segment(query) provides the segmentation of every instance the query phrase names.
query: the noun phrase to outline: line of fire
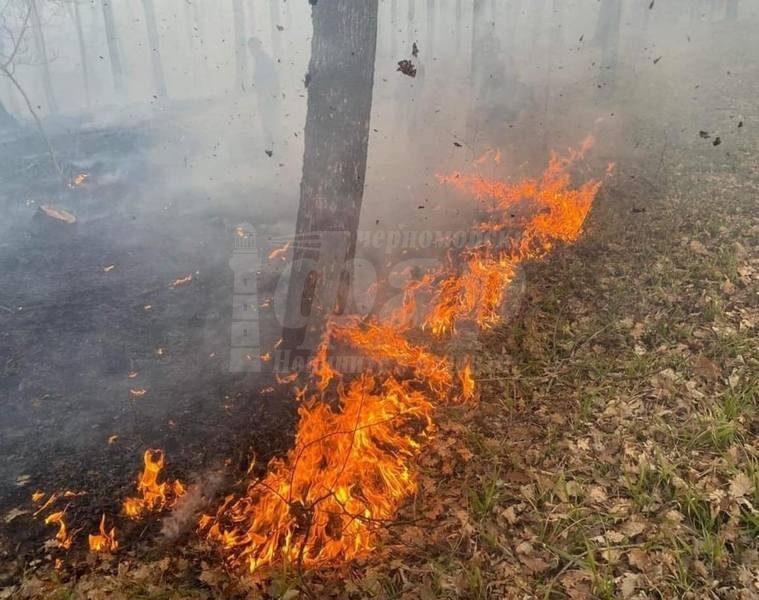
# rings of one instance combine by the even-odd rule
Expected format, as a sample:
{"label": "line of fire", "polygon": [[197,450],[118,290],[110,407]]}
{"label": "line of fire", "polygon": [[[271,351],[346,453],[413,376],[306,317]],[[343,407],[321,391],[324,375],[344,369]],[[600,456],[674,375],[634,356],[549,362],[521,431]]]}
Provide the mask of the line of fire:
{"label": "line of fire", "polygon": [[759,8],[747,0],[230,0],[6,0],[0,7],[0,482],[0,599],[74,598],[261,599],[753,598],[759,591],[759,456],[756,446],[759,178],[756,159]]}

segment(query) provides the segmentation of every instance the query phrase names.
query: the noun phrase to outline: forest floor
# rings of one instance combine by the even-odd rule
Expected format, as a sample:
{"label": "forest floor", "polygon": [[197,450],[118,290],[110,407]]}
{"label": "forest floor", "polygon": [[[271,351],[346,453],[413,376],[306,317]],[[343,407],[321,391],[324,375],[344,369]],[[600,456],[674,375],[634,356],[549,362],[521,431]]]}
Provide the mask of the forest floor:
{"label": "forest floor", "polygon": [[649,199],[641,201],[640,185],[620,180],[604,188],[579,244],[558,250],[548,261],[528,265],[528,293],[519,318],[483,337],[478,353],[479,404],[441,409],[433,443],[421,459],[419,493],[389,529],[381,547],[369,557],[338,568],[302,572],[281,567],[264,583],[248,584],[223,571],[213,559],[199,560],[197,549],[161,548],[145,555],[93,560],[76,582],[59,583],[54,573],[31,569],[22,586],[0,594],[0,598],[331,598],[755,598],[759,592],[759,416],[756,409],[759,396],[759,172],[743,178],[724,172],[683,176],[676,188],[661,193],[651,186]]}

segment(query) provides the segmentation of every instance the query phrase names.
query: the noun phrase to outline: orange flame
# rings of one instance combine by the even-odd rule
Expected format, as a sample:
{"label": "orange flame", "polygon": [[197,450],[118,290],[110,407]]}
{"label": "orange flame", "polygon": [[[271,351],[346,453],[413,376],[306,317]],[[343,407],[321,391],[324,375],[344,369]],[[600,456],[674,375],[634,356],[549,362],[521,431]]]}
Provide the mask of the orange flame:
{"label": "orange flame", "polygon": [[71,547],[72,539],[68,531],[64,518],[65,514],[65,510],[61,511],[55,512],[46,517],[44,521],[46,525],[57,525],[58,529],[55,538],[57,540],[59,547],[67,550]]}
{"label": "orange flame", "polygon": [[108,531],[106,529],[106,516],[104,513],[101,518],[98,534],[90,534],[88,537],[89,549],[94,552],[103,552],[114,553],[118,548],[118,542],[116,538],[116,531],[115,526]]}
{"label": "orange flame", "polygon": [[128,497],[123,504],[124,513],[130,518],[137,519],[145,512],[156,511],[172,507],[175,503],[177,498],[185,494],[185,489],[182,483],[177,480],[169,482],[158,483],[159,475],[165,464],[165,458],[162,450],[150,449],[144,452],[144,469],[138,478],[137,487],[140,497]]}
{"label": "orange flame", "polygon": [[[521,262],[543,257],[557,244],[577,241],[601,182],[592,180],[574,189],[567,169],[587,151],[593,140],[587,139],[579,150],[562,157],[553,154],[542,177],[510,183],[459,173],[439,177],[440,181],[479,201],[484,219],[473,227],[473,232],[488,233],[483,242],[450,254],[446,266],[428,272],[405,288],[403,305],[386,324],[352,318],[329,322],[311,365],[311,384],[296,393],[304,400],[299,409],[300,418],[294,447],[284,458],[272,460],[264,477],[249,484],[243,496],[228,495],[214,515],[203,515],[198,526],[223,549],[231,565],[245,565],[252,571],[279,560],[308,564],[360,556],[376,547],[379,526],[385,524],[417,487],[413,463],[433,429],[434,406],[452,397],[465,401],[474,400],[477,390],[470,360],[456,373],[449,360],[414,342],[420,336],[406,325],[411,317],[437,337],[455,331],[457,321],[466,319],[485,329],[498,322],[505,291]],[[331,339],[347,344],[368,358],[373,365],[351,382],[329,361],[328,350]],[[502,234],[506,244],[493,243],[493,234]],[[495,152],[493,160],[500,163],[500,153]]]}

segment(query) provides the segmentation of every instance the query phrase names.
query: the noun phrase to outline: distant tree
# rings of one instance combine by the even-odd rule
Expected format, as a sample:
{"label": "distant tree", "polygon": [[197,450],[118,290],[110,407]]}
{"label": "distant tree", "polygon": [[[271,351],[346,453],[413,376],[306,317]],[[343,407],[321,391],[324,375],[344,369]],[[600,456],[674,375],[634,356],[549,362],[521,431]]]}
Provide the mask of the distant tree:
{"label": "distant tree", "polygon": [[116,28],[112,4],[112,0],[101,0],[102,11],[104,20],[105,32],[114,86],[114,90],[117,94],[121,94],[124,90],[124,74],[121,59]]}
{"label": "distant tree", "polygon": [[236,83],[238,91],[243,91],[246,89],[248,74],[248,47],[246,35],[245,18],[245,13],[243,0],[233,0],[234,37],[236,65]]}
{"label": "distant tree", "polygon": [[[35,8],[34,2],[7,2],[0,14],[0,22],[2,26],[0,33],[2,40],[0,44],[0,74],[4,76],[23,99],[29,113],[32,117],[37,127],[39,133],[45,143],[53,166],[57,175],[64,185],[68,183],[61,167],[49,138],[44,129],[42,121],[35,108],[34,104],[16,76],[16,68],[21,57],[28,52],[26,37]],[[5,43],[6,39],[10,40],[9,44]]]}
{"label": "distant tree", "polygon": [[49,58],[40,15],[39,4],[39,0],[29,0],[31,9],[31,19],[37,55],[42,69],[43,84],[48,110],[53,114],[58,114],[58,103],[54,92],[49,65]]}
{"label": "distant tree", "polygon": [[601,59],[599,67],[599,86],[608,93],[614,86],[617,76],[620,30],[622,7],[621,0],[601,0],[595,36],[596,43],[601,47]]}
{"label": "distant tree", "polygon": [[153,81],[154,89],[157,96],[164,97],[167,95],[167,90],[161,54],[160,43],[160,36],[157,24],[155,8],[153,0],[142,0],[145,18],[148,41],[148,48],[150,52]]}
{"label": "distant tree", "polygon": [[726,15],[727,19],[734,21],[738,19],[739,9],[739,0],[727,0],[726,11]]}
{"label": "distant tree", "polygon": [[[308,82],[308,104],[304,143],[305,149],[296,232],[298,238],[324,232],[345,242],[335,260],[320,261],[316,271],[304,260],[312,257],[308,249],[296,245],[286,308],[286,326],[283,336],[286,348],[296,349],[306,340],[311,348],[310,342],[318,338],[325,317],[346,305],[352,273],[346,271],[345,262],[354,257],[366,170],[373,90],[378,18],[378,0],[319,0],[312,4],[313,33]],[[308,316],[313,327],[299,326],[301,319]],[[335,253],[334,246],[323,251]]]}
{"label": "distant tree", "polygon": [[86,102],[88,109],[91,105],[90,73],[88,53],[86,49],[86,45],[83,31],[80,6],[81,0],[74,0],[69,6],[70,10],[73,3],[72,15],[72,19],[76,27],[82,73],[82,77],[84,88]]}

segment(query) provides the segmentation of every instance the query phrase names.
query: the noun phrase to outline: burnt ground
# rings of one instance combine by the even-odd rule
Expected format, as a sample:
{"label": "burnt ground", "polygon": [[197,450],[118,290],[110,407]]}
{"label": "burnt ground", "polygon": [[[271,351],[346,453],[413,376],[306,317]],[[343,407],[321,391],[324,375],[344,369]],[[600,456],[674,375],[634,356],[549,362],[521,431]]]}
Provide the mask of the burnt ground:
{"label": "burnt ground", "polygon": [[[254,211],[253,216],[235,213],[231,202],[163,195],[162,172],[147,158],[170,125],[148,122],[130,129],[94,128],[74,136],[64,130],[50,135],[67,175],[89,172],[88,182],[77,188],[64,188],[54,176],[42,143],[34,130],[0,141],[0,210],[5,217],[0,227],[0,438],[0,514],[31,509],[30,494],[36,489],[86,491],[69,509],[71,522],[96,522],[101,511],[117,515],[120,503],[132,490],[145,448],[165,448],[168,474],[187,480],[228,460],[244,469],[253,453],[264,459],[288,446],[295,416],[288,392],[268,375],[230,373],[228,368],[233,278],[229,265],[234,227],[244,220],[266,225],[282,215]],[[21,544],[19,552],[31,552],[49,537],[52,529],[26,515],[6,524],[0,518],[0,535]],[[38,214],[39,204],[59,205],[78,217],[72,226]],[[264,344],[271,346],[279,335],[270,318]],[[276,283],[276,272],[262,278],[261,296]],[[192,273],[192,283],[172,288],[174,280]],[[131,395],[133,387],[148,391],[142,398]],[[266,200],[267,190],[258,190],[256,196]],[[231,199],[241,191],[228,189]]]}

